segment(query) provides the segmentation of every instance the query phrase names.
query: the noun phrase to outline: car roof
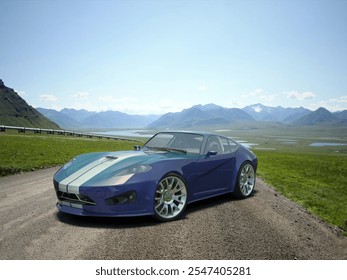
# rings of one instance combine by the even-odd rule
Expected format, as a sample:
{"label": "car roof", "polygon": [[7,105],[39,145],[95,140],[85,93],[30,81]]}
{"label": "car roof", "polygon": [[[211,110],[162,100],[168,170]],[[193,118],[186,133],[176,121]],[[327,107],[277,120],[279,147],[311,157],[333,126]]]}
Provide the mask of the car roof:
{"label": "car roof", "polygon": [[168,131],[163,130],[165,131],[160,131],[155,134],[160,133],[180,133],[195,134],[199,134],[205,136],[203,137],[212,136],[220,136],[225,137],[225,136],[210,132],[202,131],[196,131],[192,130],[188,131],[184,130],[166,130]]}

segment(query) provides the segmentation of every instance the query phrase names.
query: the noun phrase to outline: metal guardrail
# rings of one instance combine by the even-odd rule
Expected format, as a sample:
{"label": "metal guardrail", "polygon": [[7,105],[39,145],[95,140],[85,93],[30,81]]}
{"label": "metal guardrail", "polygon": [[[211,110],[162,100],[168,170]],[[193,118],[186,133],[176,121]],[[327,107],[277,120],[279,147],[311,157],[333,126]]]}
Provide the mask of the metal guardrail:
{"label": "metal guardrail", "polygon": [[121,140],[130,141],[141,142],[140,140],[129,138],[124,138],[116,136],[103,135],[99,134],[87,133],[77,132],[65,130],[47,129],[38,128],[22,127],[0,125],[0,132],[6,132],[6,130],[17,130],[19,134],[20,133],[32,132],[36,134],[41,134],[43,133],[55,135],[64,135],[76,137],[84,137],[93,138],[106,139]]}

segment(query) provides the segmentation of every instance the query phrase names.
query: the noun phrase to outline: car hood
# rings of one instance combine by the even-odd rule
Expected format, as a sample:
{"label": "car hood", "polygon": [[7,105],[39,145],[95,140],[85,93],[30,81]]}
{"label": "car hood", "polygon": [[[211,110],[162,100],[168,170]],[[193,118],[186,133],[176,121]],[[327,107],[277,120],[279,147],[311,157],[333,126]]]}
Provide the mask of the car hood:
{"label": "car hood", "polygon": [[135,174],[147,172],[151,169],[151,164],[162,160],[183,159],[187,157],[187,155],[183,155],[171,153],[146,152],[140,151],[127,151],[113,152],[91,153],[78,156],[66,164],[55,174],[54,179],[59,185],[59,189],[63,191],[68,189],[68,192],[78,192],[78,188],[82,186],[106,186],[123,184],[131,178]]}

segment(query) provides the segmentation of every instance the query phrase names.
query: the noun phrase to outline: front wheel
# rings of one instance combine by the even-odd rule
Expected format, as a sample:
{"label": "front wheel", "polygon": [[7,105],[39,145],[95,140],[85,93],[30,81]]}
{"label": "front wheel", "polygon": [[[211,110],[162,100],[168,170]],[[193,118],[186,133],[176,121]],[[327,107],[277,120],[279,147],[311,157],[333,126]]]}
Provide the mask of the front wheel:
{"label": "front wheel", "polygon": [[250,162],[246,162],[241,165],[241,166],[238,173],[237,180],[234,193],[236,197],[241,198],[246,198],[250,196],[253,192],[255,184],[255,177],[256,179],[255,171],[253,166]]}
{"label": "front wheel", "polygon": [[183,212],[186,206],[187,202],[187,188],[185,183],[183,179],[179,176],[175,174],[168,174],[158,183],[155,194],[154,209],[154,218],[160,221],[170,221],[178,218]]}

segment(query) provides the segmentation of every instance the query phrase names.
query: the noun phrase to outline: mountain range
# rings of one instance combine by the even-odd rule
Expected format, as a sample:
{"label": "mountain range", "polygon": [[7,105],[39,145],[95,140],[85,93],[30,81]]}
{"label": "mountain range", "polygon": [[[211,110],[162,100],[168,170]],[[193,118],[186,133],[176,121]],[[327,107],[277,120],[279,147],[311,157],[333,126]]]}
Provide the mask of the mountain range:
{"label": "mountain range", "polygon": [[347,110],[333,114],[324,108],[320,108],[315,111],[311,111],[302,107],[298,108],[284,108],[280,106],[276,107],[265,106],[261,104],[256,104],[245,107],[243,109],[231,108],[226,108],[213,104],[208,104],[206,105],[197,105],[177,113],[168,113],[162,116],[147,127],[154,129],[174,128],[183,129],[187,129],[196,127],[219,126],[243,122],[274,122],[292,125],[306,125],[310,126],[315,125],[345,125],[347,122]]}
{"label": "mountain range", "polygon": [[93,130],[94,129],[118,129],[146,127],[147,126],[160,116],[154,115],[131,115],[124,113],[116,111],[95,112],[82,109],[81,110],[71,109],[63,109],[59,111],[51,109],[37,108],[37,110],[48,118],[55,122],[65,129]]}
{"label": "mountain range", "polygon": [[168,113],[160,117],[160,118],[149,125],[149,128],[191,128],[204,126],[225,125],[232,122],[247,121],[254,121],[253,117],[248,114],[241,109],[233,108],[226,108],[212,104],[208,104],[203,106],[199,105],[194,106],[188,109],[184,109],[182,112],[174,113]]}
{"label": "mountain range", "polygon": [[248,122],[246,123],[267,122],[272,122],[281,123],[289,125],[305,125],[309,126],[318,125],[347,125],[347,110],[339,112],[333,113],[323,108],[312,111],[302,107],[298,108],[289,108],[265,106],[261,104],[256,104],[248,106],[242,109],[234,108],[227,108],[213,104],[206,105],[196,105],[190,108],[174,113],[167,113],[161,116],[155,115],[131,115],[116,111],[96,112],[92,112],[84,110],[66,109],[59,111],[41,108],[37,108],[41,113],[64,128],[69,129],[113,129],[118,128],[122,129],[131,128],[164,129],[191,129],[215,126],[226,126],[235,123]]}
{"label": "mountain range", "polygon": [[284,108],[280,106],[276,107],[271,107],[262,105],[258,103],[258,104],[251,105],[242,109],[252,116],[255,120],[260,121],[266,121],[286,123],[289,124],[295,122],[312,111],[302,107],[298,108]]}
{"label": "mountain range", "polygon": [[347,110],[333,113],[324,108],[320,108],[314,111],[302,107],[298,108],[271,107],[258,104],[247,106],[241,109],[237,108],[227,108],[214,104],[200,105],[196,105],[178,112],[161,115],[131,115],[117,111],[93,112],[85,110],[67,109],[57,110],[41,108],[36,109],[30,106],[12,89],[5,86],[1,79],[0,81],[0,125],[25,126],[29,127],[52,128],[58,129],[60,127],[64,129],[79,130],[116,129],[141,128],[154,129],[189,129],[213,127],[222,127],[237,123],[264,123],[269,122],[290,125],[309,126],[320,125],[347,126]]}

